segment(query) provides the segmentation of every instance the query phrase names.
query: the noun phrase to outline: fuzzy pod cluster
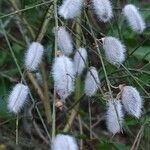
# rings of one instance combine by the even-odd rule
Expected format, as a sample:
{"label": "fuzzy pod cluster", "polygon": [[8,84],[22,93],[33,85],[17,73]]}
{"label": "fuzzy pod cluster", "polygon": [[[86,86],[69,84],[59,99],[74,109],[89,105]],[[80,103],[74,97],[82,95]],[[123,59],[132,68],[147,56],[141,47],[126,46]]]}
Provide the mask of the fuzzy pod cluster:
{"label": "fuzzy pod cluster", "polygon": [[[58,27],[56,34],[58,40],[57,42],[58,46],[62,53],[54,59],[54,62],[52,68],[52,73],[54,81],[54,86],[58,95],[61,99],[65,101],[71,94],[74,90],[75,75],[81,75],[83,71],[86,67],[87,55],[87,51],[85,48],[81,47],[77,50],[74,56],[73,61],[69,56],[73,54],[73,42],[72,38],[70,34],[65,27]],[[107,104],[106,119],[106,124],[109,131],[114,135],[122,131],[124,118],[124,114],[123,110],[125,110],[128,114],[138,118],[140,117],[142,113],[143,101],[137,89],[131,86],[123,86],[121,93],[121,99],[118,100],[114,99],[110,99]],[[119,66],[125,61],[125,57],[126,49],[123,43],[119,39],[109,36],[105,36],[107,37],[102,38],[102,45],[104,50],[105,56],[107,61],[113,65]],[[24,105],[27,100],[29,89],[29,87],[19,82],[12,90],[8,98],[8,107],[9,111],[16,114],[20,112]],[[26,69],[30,71],[37,71],[38,67],[42,60],[44,52],[44,48],[42,44],[38,42],[32,42],[26,52],[24,64]],[[142,33],[144,30],[146,25],[142,16],[138,10],[135,5],[127,4],[123,9],[123,14],[132,30],[138,33]],[[73,19],[81,14],[82,9],[84,1],[82,0],[64,0],[62,4],[58,10],[58,14],[65,19]],[[91,3],[94,11],[100,21],[105,23],[111,20],[113,16],[113,8],[110,0],[92,0]],[[85,79],[84,88],[84,94],[90,97],[94,95],[100,87],[100,81],[99,77],[98,72],[95,67],[90,67],[87,72]],[[52,144],[52,150],[78,150],[78,146],[75,140],[72,136],[59,134],[53,139]],[[38,73],[36,77],[40,77]]]}
{"label": "fuzzy pod cluster", "polygon": [[[65,19],[73,19],[81,14],[81,9],[82,11],[84,1],[82,0],[64,0],[62,4],[59,8],[58,14]],[[110,1],[108,0],[92,0],[92,7],[94,10],[99,20],[103,22],[108,22],[113,16],[112,6]]]}
{"label": "fuzzy pod cluster", "polygon": [[142,112],[143,101],[139,93],[136,88],[135,88],[131,86],[123,86],[121,89],[121,98],[120,100],[116,99],[110,99],[107,104],[106,121],[107,128],[109,132],[111,132],[114,136],[117,133],[121,132],[123,127],[123,123],[125,115],[125,111],[126,112],[130,115],[134,117],[139,118],[141,116]]}
{"label": "fuzzy pod cluster", "polygon": [[[128,23],[132,30],[136,32],[137,33],[142,33],[146,27],[146,25],[143,17],[136,6],[132,4],[126,4],[122,10],[122,13],[123,15],[126,19]],[[94,11],[97,17],[100,21],[105,23],[109,21],[113,18],[113,9],[112,2],[109,0],[91,0],[91,7]],[[81,12],[83,5],[83,0],[64,0],[61,6],[59,8],[59,12],[58,10],[59,15],[63,17],[65,19],[73,19],[81,14]]]}

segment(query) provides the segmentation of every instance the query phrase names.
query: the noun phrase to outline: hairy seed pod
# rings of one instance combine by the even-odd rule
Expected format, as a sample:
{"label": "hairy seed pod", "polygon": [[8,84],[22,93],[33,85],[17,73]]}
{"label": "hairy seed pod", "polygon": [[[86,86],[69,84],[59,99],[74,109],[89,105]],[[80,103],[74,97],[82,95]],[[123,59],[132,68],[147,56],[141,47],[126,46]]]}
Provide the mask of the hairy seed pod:
{"label": "hairy seed pod", "polygon": [[71,35],[66,31],[65,27],[59,27],[57,31],[58,41],[58,47],[59,47],[61,51],[63,51],[64,54],[68,56],[71,54],[72,54],[73,50],[73,44],[71,43],[73,43]]}
{"label": "hairy seed pod", "polygon": [[90,67],[90,69],[87,73],[85,81],[85,84],[84,91],[87,96],[93,96],[96,92],[100,86],[100,81],[98,75],[98,73],[95,67]]}
{"label": "hairy seed pod", "polygon": [[51,149],[54,150],[79,150],[76,140],[74,139],[75,138],[69,135],[65,135],[59,134],[52,140],[52,145]]}
{"label": "hairy seed pod", "polygon": [[75,54],[74,59],[74,61],[75,73],[79,75],[82,73],[85,67],[85,65],[87,58],[87,52],[85,48],[79,48]]}
{"label": "hairy seed pod", "polygon": [[83,0],[64,0],[62,5],[59,7],[59,12],[58,10],[59,15],[63,17],[65,19],[71,19],[75,18],[75,17],[80,15],[81,14],[81,10],[83,5]]}
{"label": "hairy seed pod", "polygon": [[120,102],[120,100],[115,100],[116,99],[112,100],[109,100],[107,108],[106,117],[106,122],[107,128],[109,131],[110,132],[114,135],[117,133],[121,132],[122,130],[122,126],[123,122],[124,114],[122,110],[122,106]]}
{"label": "hairy seed pod", "polygon": [[141,97],[139,93],[136,88],[135,88],[131,86],[124,86],[121,93],[122,101],[122,103],[127,113],[138,118],[141,116],[142,110],[141,111],[143,103],[143,102]]}
{"label": "hairy seed pod", "polygon": [[64,100],[73,92],[74,88],[74,74],[73,63],[67,56],[61,55],[58,57],[56,57],[54,62],[52,70],[54,81],[54,85],[58,94],[61,98],[63,100]]}
{"label": "hairy seed pod", "polygon": [[36,42],[32,42],[27,51],[25,57],[25,65],[26,69],[31,71],[35,71],[40,63],[41,63],[44,51],[44,48],[43,47],[40,43]]}
{"label": "hairy seed pod", "polygon": [[131,5],[133,4],[129,4],[125,6],[123,10],[123,14],[126,18],[127,21],[129,25],[132,29],[134,31],[138,33],[142,33],[143,32],[145,28],[145,24],[144,20],[142,16],[136,7],[137,6]]}
{"label": "hairy seed pod", "polygon": [[102,39],[103,43],[103,50],[104,48],[106,58],[108,62],[116,66],[120,66],[120,64],[122,64],[124,62],[125,58],[125,54],[126,50],[125,47],[117,38],[113,37],[105,37]]}
{"label": "hairy seed pod", "polygon": [[15,113],[15,114],[19,113],[19,112],[25,103],[26,99],[27,101],[27,96],[29,92],[29,91],[28,87],[20,83],[19,83],[13,87],[13,89],[10,94],[8,100],[8,107],[9,111]]}
{"label": "hairy seed pod", "polygon": [[109,21],[113,16],[112,6],[110,1],[108,0],[92,0],[93,6],[93,8],[97,16],[100,20],[100,21],[104,22],[104,23]]}

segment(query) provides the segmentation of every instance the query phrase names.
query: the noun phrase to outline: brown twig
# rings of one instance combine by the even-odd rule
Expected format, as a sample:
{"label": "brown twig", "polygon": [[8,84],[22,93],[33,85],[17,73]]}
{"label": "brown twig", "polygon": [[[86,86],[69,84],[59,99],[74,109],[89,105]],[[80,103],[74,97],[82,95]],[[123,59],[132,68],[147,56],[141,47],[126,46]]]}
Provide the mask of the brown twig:
{"label": "brown twig", "polygon": [[141,138],[142,135],[144,130],[144,125],[142,125],[138,133],[137,134],[137,135],[134,141],[130,150],[137,150],[138,149]]}
{"label": "brown twig", "polygon": [[[84,134],[83,133],[83,128],[80,115],[78,115],[79,127],[80,131],[80,135]],[[84,140],[80,139],[80,150],[83,150],[83,141]]]}

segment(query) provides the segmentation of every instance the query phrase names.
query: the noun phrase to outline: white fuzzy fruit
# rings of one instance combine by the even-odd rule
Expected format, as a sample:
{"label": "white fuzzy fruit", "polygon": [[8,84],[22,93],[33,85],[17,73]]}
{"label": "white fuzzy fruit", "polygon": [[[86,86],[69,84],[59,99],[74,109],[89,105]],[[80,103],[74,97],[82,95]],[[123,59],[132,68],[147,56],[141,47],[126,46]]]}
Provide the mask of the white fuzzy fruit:
{"label": "white fuzzy fruit", "polygon": [[85,84],[84,91],[87,96],[93,96],[96,92],[100,86],[100,81],[98,75],[98,73],[95,67],[90,67],[90,69],[87,73],[85,81]]}
{"label": "white fuzzy fruit", "polygon": [[74,139],[75,138],[69,135],[65,135],[59,134],[53,139],[52,144],[52,145],[51,149],[54,150],[79,150],[76,140]]}
{"label": "white fuzzy fruit", "polygon": [[53,69],[52,69],[54,81],[54,85],[58,94],[61,98],[63,100],[64,100],[73,92],[74,88],[74,77],[75,73],[74,72],[73,63],[70,58],[66,57],[68,56],[61,55],[58,57],[56,57],[53,65]]}
{"label": "white fuzzy fruit", "polygon": [[72,54],[73,50],[73,46],[72,42],[73,44],[72,37],[71,36],[65,28],[66,27],[59,27],[57,31],[58,43],[58,47],[59,47],[61,51],[63,51],[65,55],[70,56],[68,55]]}
{"label": "white fuzzy fruit", "polygon": [[123,10],[123,14],[126,18],[127,21],[129,25],[132,29],[134,31],[138,33],[142,33],[143,32],[145,28],[145,24],[144,20],[142,16],[136,7],[137,6],[131,5],[133,4],[128,4],[127,6],[126,4]]}
{"label": "white fuzzy fruit", "polygon": [[15,85],[9,96],[8,101],[8,107],[9,111],[15,113],[15,114],[19,113],[19,112],[25,103],[26,99],[27,101],[27,96],[29,92],[29,91],[28,87],[20,83],[16,84],[18,85]]}
{"label": "white fuzzy fruit", "polygon": [[75,73],[79,75],[82,73],[86,65],[85,62],[86,64],[87,56],[87,52],[85,48],[79,48],[75,54],[74,59],[74,61]]}
{"label": "white fuzzy fruit", "polygon": [[104,22],[108,22],[113,16],[112,6],[110,1],[108,0],[92,0],[94,10],[97,16],[100,20],[100,21]]}
{"label": "white fuzzy fruit", "polygon": [[125,54],[126,50],[125,47],[117,38],[113,37],[105,37],[101,40],[103,40],[103,50],[104,48],[106,58],[108,62],[116,66],[118,66],[124,62],[125,58]]}
{"label": "white fuzzy fruit", "polygon": [[58,10],[59,15],[63,17],[65,19],[71,19],[75,18],[75,17],[80,15],[81,14],[81,10],[83,5],[83,0],[64,0],[62,5],[59,7],[59,12]]}
{"label": "white fuzzy fruit", "polygon": [[122,110],[122,106],[120,102],[120,100],[115,100],[115,99],[113,100],[109,100],[107,108],[106,117],[106,122],[107,128],[109,131],[110,132],[114,135],[117,133],[121,132],[122,130],[123,119],[124,115]]}
{"label": "white fuzzy fruit", "polygon": [[39,64],[41,63],[44,51],[44,48],[40,43],[36,42],[32,42],[27,51],[25,57],[25,66],[27,70],[34,71],[37,69]]}
{"label": "white fuzzy fruit", "polygon": [[141,97],[139,93],[136,89],[137,88],[135,88],[131,86],[124,86],[122,90],[122,102],[125,109],[127,113],[138,118],[141,116],[142,110],[141,111],[143,103],[143,102]]}

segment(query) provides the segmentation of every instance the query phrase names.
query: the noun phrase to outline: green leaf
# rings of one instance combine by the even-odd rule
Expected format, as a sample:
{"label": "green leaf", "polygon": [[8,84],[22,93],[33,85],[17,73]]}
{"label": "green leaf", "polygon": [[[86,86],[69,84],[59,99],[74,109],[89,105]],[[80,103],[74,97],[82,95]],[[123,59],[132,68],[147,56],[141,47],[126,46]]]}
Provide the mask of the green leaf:
{"label": "green leaf", "polygon": [[130,148],[123,144],[117,143],[113,143],[113,144],[116,148],[118,150],[130,150]]}
{"label": "green leaf", "polygon": [[98,145],[98,149],[103,150],[130,150],[128,149],[130,148],[125,145],[120,143],[113,143],[115,142],[111,143],[113,142],[109,143],[105,142],[107,143],[103,143]]}
{"label": "green leaf", "polygon": [[150,48],[148,46],[144,46],[139,48],[132,54],[139,59],[143,59],[149,61],[150,61]]}

